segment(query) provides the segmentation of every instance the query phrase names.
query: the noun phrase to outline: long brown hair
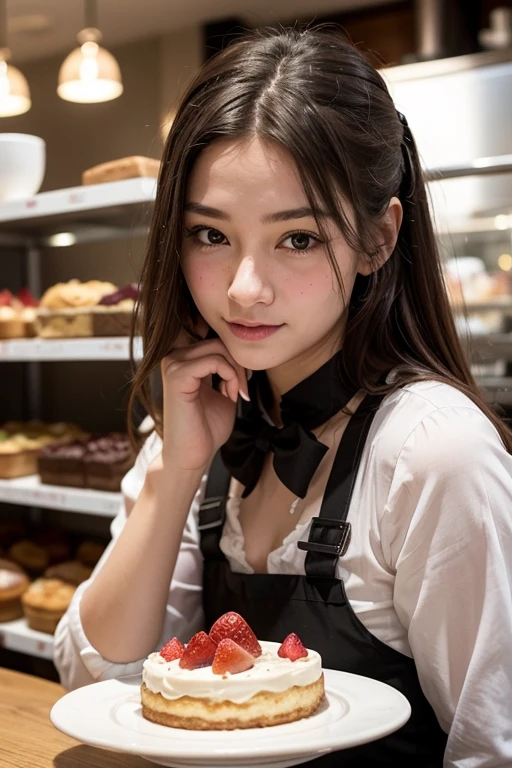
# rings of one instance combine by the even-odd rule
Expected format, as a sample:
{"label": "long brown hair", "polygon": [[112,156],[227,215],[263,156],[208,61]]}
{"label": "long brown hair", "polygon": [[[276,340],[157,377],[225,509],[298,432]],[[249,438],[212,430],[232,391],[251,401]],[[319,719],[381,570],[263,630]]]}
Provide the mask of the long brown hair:
{"label": "long brown hair", "polygon": [[[237,41],[204,65],[182,100],[166,142],[141,281],[140,324],[145,355],[133,379],[130,414],[138,398],[161,428],[161,412],[151,393],[151,377],[174,344],[183,327],[191,328],[196,310],[182,273],[180,259],[186,186],[195,159],[208,144],[220,137],[242,138],[256,136],[277,143],[292,155],[312,208],[327,210],[351,246],[378,266],[379,246],[376,224],[393,196],[399,195],[405,213],[394,252],[387,262],[368,277],[358,275],[349,303],[342,353],[344,374],[354,386],[370,391],[383,391],[383,374],[395,368],[398,373],[388,391],[417,380],[434,379],[454,386],[467,395],[492,420],[509,452],[512,448],[512,433],[484,402],[472,376],[456,332],[446,292],[417,149],[413,137],[401,121],[381,75],[355,46],[345,39],[339,29],[261,30]],[[339,204],[340,193],[353,206],[353,227]],[[327,245],[328,256],[340,283],[340,275],[331,248]]]}

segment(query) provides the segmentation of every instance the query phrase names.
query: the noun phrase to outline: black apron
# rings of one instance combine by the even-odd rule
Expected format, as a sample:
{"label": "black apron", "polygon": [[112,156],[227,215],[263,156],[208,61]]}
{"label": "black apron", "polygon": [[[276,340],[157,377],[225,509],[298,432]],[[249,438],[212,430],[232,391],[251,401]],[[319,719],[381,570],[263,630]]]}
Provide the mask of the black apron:
{"label": "black apron", "polygon": [[235,611],[241,614],[259,638],[280,643],[291,632],[297,633],[304,644],[320,653],[324,667],[363,675],[391,685],[405,695],[411,704],[412,713],[408,722],[397,732],[372,743],[323,756],[306,764],[320,768],[368,768],[385,765],[412,768],[442,768],[447,736],[442,730],[420,686],[414,661],[380,641],[367,630],[354,613],[346,596],[343,581],[335,577],[336,562],[345,553],[350,541],[350,525],[347,521],[349,506],[366,438],[382,397],[367,395],[349,422],[340,442],[318,517],[313,518],[308,541],[298,543],[299,548],[307,551],[304,575],[234,574],[219,546],[225,515],[225,508],[230,478],[218,453],[210,470],[204,503],[200,506],[199,525],[202,552],[204,557],[203,602],[207,631],[224,612]]}

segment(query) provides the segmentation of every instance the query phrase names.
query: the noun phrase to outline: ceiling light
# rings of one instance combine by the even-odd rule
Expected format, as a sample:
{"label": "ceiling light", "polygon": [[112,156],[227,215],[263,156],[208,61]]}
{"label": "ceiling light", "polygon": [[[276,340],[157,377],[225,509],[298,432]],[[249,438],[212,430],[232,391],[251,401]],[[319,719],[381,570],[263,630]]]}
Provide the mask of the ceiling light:
{"label": "ceiling light", "polygon": [[512,255],[507,253],[502,253],[498,259],[498,267],[504,271],[512,271]]}
{"label": "ceiling light", "polygon": [[67,57],[60,68],[57,91],[59,96],[65,100],[80,103],[94,103],[108,101],[119,97],[123,91],[122,79],[119,66],[115,58],[105,49],[99,45],[102,37],[97,25],[96,0],[85,0],[85,16],[86,26],[76,35],[80,46],[72,51]]}
{"label": "ceiling light", "polygon": [[0,117],[16,116],[27,112],[31,106],[30,92],[27,80],[19,70],[8,63],[12,54],[7,45],[7,17],[6,0],[0,0]]}
{"label": "ceiling light", "polygon": [[75,234],[70,232],[61,232],[48,236],[46,240],[46,245],[53,247],[66,247],[74,245],[77,241],[77,238]]}

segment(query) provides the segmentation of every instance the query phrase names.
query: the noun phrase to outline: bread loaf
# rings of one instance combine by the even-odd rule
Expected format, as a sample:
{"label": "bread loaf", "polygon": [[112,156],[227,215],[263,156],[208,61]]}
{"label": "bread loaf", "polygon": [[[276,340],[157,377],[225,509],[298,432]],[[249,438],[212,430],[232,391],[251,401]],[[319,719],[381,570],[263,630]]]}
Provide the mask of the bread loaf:
{"label": "bread loaf", "polygon": [[93,167],[83,172],[82,177],[82,184],[85,185],[97,184],[139,177],[145,177],[154,178],[158,177],[160,166],[160,162],[154,159],[141,156],[132,156],[110,161]]}

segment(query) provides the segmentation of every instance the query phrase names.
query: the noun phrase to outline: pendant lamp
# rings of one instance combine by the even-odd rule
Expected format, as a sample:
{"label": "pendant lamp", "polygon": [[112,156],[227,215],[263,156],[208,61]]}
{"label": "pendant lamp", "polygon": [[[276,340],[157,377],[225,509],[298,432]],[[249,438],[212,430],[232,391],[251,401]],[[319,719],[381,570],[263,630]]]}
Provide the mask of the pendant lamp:
{"label": "pendant lamp", "polygon": [[108,101],[119,97],[123,91],[122,79],[119,66],[115,58],[105,49],[99,45],[102,36],[97,24],[97,7],[96,0],[85,0],[85,28],[78,33],[77,38],[80,46],[72,51],[63,62],[59,72],[57,93],[64,100],[81,103],[94,103]]}
{"label": "pendant lamp", "polygon": [[0,117],[6,117],[20,115],[28,111],[31,107],[30,90],[26,79],[20,71],[8,63],[12,54],[7,45],[7,15],[6,0],[0,0]]}

